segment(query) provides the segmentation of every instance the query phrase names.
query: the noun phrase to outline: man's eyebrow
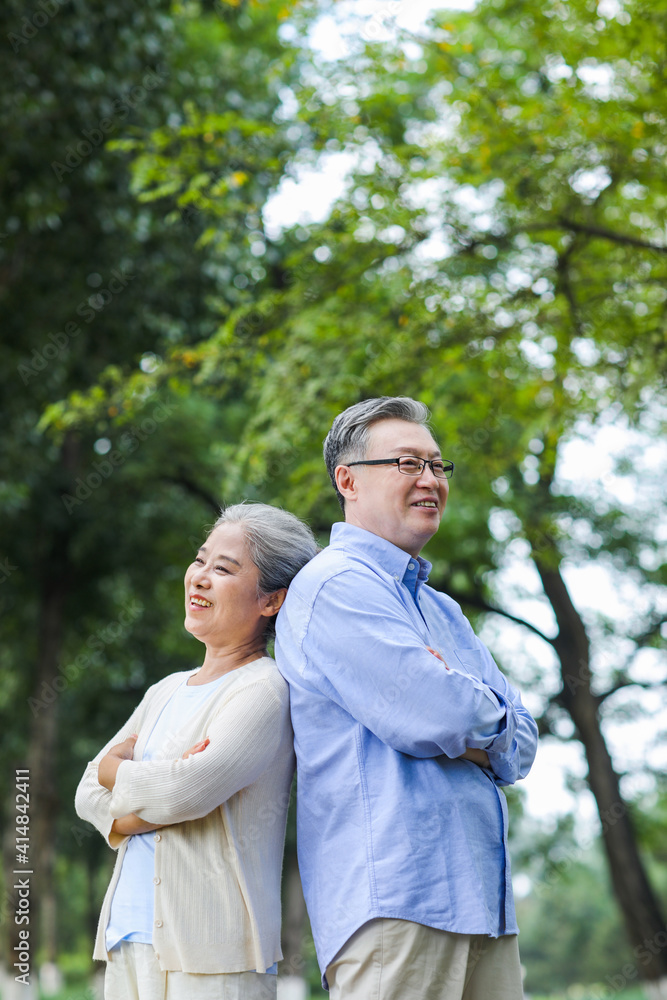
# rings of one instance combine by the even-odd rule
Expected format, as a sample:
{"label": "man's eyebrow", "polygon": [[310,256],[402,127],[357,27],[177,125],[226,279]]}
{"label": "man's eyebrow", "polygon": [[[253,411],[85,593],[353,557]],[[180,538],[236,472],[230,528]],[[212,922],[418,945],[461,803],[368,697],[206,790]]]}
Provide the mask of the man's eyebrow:
{"label": "man's eyebrow", "polygon": [[[420,449],[412,446],[397,446],[389,450],[399,456],[411,456],[420,457],[418,453]],[[442,457],[439,447],[428,453],[435,458]]]}
{"label": "man's eyebrow", "polygon": [[[230,556],[224,554],[220,554],[215,558],[218,560],[224,560],[230,562],[234,564],[240,568],[241,564],[237,560]],[[207,553],[206,545],[201,545],[197,552]]]}

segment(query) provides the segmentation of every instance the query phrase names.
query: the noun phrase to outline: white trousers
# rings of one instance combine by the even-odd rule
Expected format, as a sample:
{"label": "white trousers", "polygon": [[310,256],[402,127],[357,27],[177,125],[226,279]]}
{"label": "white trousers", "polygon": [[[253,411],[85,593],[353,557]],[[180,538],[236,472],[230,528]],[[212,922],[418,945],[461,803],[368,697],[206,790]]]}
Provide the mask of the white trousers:
{"label": "white trousers", "polygon": [[382,918],[367,922],[351,937],[326,970],[331,1000],[523,1000],[522,977],[516,934],[493,939],[484,935],[456,934],[403,920]]}
{"label": "white trousers", "polygon": [[104,991],[105,1000],[275,1000],[277,993],[277,975],[252,972],[217,974],[197,974],[178,972],[165,972],[161,970],[152,945],[123,941],[119,948],[113,950],[111,959],[107,963]]}

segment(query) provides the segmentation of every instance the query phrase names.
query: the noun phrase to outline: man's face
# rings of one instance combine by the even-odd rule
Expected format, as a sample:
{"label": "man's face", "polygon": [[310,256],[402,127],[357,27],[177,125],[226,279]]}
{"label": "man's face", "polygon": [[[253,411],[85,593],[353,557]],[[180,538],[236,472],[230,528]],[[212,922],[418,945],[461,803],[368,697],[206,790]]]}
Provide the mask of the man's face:
{"label": "man's face", "polygon": [[[344,484],[348,488],[341,491],[345,497],[345,520],[386,539],[415,557],[437,530],[444,511],[449,489],[447,480],[436,478],[427,464],[419,476],[408,476],[399,472],[396,465],[376,466],[359,465],[346,469],[340,467],[339,489]],[[366,460],[383,459],[405,456],[414,456],[430,460],[442,457],[439,448],[427,429],[421,425],[395,418],[388,418],[371,425]]]}

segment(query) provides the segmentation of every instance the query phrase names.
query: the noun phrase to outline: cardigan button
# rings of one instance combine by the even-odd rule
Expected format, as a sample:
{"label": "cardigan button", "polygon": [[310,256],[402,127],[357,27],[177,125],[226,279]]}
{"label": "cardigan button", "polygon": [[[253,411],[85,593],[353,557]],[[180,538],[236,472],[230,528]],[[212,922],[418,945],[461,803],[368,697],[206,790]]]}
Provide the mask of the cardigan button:
{"label": "cardigan button", "polygon": [[160,834],[156,834],[154,837],[154,841],[156,842],[160,842],[161,840],[161,836]]}
{"label": "cardigan button", "polygon": [[156,920],[155,923],[156,928],[160,928],[163,926],[163,922],[160,920]]}
{"label": "cardigan button", "polygon": [[159,885],[161,881],[162,880],[158,877],[156,875],[153,879],[153,883],[156,885]]}

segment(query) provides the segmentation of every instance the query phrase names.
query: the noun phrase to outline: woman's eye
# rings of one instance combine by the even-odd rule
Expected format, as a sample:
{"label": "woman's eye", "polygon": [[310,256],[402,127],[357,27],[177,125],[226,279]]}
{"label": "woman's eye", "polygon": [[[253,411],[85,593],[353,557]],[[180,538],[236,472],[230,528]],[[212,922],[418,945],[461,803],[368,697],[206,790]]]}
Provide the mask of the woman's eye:
{"label": "woman's eye", "polygon": [[202,565],[204,564],[204,560],[200,557],[195,557],[194,562],[195,564]]}
{"label": "woman's eye", "polygon": [[228,572],[227,568],[219,565],[214,568],[217,570],[225,572]]}

